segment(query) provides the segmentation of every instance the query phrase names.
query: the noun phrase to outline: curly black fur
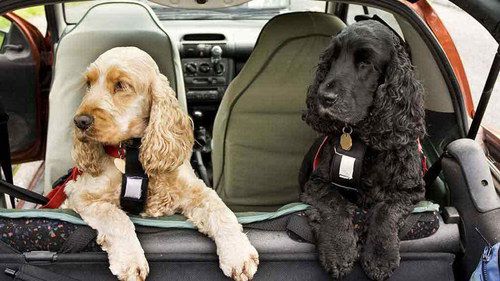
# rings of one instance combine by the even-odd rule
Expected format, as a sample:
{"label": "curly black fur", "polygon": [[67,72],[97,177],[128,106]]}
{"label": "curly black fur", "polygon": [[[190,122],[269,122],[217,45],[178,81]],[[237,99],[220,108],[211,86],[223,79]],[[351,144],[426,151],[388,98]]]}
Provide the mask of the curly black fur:
{"label": "curly black fur", "polygon": [[[424,187],[421,160],[418,148],[418,141],[425,133],[423,98],[423,87],[415,77],[414,68],[400,39],[387,27],[376,21],[368,20],[350,25],[332,39],[331,43],[321,56],[316,75],[307,95],[307,110],[302,117],[314,130],[326,135],[338,135],[346,123],[353,128],[353,136],[364,142],[367,146],[362,175],[362,186],[363,196],[359,202],[351,203],[322,179],[328,178],[330,155],[324,158],[305,186],[301,199],[313,207],[309,212],[310,223],[316,235],[320,261],[334,278],[339,278],[350,272],[359,255],[361,264],[368,277],[377,280],[387,279],[400,263],[398,230],[414,204],[424,198]],[[371,209],[362,234],[356,231],[352,222],[354,210],[358,205]],[[327,143],[323,150],[325,155],[333,153],[331,144]]]}

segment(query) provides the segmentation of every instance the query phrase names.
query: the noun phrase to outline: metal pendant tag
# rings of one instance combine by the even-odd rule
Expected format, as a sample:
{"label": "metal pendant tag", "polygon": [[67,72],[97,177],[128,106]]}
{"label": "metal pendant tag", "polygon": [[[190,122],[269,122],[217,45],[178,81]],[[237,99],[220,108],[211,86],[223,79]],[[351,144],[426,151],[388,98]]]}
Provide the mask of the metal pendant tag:
{"label": "metal pendant tag", "polygon": [[349,133],[343,133],[340,138],[340,145],[343,150],[348,151],[352,148],[352,139]]}
{"label": "metal pendant tag", "polygon": [[115,167],[123,174],[125,174],[125,160],[119,158],[115,158],[114,161]]}

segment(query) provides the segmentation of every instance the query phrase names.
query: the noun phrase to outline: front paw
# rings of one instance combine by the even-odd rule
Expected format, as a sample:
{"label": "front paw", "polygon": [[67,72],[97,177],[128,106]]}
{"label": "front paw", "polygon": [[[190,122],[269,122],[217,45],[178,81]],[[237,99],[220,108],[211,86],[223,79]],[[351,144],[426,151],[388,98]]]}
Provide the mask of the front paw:
{"label": "front paw", "polygon": [[113,274],[118,277],[119,280],[126,281],[145,281],[149,271],[149,266],[142,249],[137,249],[136,251],[132,251],[123,249],[122,251],[118,251],[113,253],[109,255],[110,269]]}
{"label": "front paw", "polygon": [[317,246],[318,248],[319,258],[321,263],[325,269],[335,280],[343,277],[352,271],[354,264],[358,257],[358,249],[356,243],[356,239],[353,237],[347,237],[345,236],[341,238],[338,236],[331,239],[320,239]]}
{"label": "front paw", "polygon": [[259,257],[257,251],[250,243],[247,237],[242,232],[237,238],[227,239],[219,245],[217,250],[219,257],[219,261],[220,267],[225,275],[237,281],[244,281],[251,280],[256,272],[259,262]]}
{"label": "front paw", "polygon": [[395,269],[399,267],[400,261],[399,247],[395,243],[379,244],[369,244],[367,243],[363,251],[361,258],[361,264],[365,272],[368,277],[374,280],[383,280],[388,279]]}

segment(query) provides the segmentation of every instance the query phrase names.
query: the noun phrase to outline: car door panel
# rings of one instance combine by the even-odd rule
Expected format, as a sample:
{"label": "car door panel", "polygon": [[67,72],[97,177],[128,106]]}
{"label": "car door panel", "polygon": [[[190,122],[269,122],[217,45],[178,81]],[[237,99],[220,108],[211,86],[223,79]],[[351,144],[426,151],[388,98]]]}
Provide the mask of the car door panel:
{"label": "car door panel", "polygon": [[6,35],[0,51],[0,98],[6,109],[9,116],[9,136],[13,162],[24,162],[43,158],[45,133],[47,110],[47,95],[43,94],[47,78],[50,61],[50,49],[45,39],[38,29],[13,13],[8,13],[3,17],[11,22],[10,29]]}

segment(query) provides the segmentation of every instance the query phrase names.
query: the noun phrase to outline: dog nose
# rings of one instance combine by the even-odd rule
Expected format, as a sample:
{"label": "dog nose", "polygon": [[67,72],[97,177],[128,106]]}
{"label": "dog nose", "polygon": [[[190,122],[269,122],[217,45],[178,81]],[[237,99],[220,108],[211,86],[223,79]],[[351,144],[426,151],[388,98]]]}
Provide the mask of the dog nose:
{"label": "dog nose", "polygon": [[74,123],[79,129],[84,130],[88,129],[92,124],[93,122],[93,117],[88,115],[78,115],[74,117]]}
{"label": "dog nose", "polygon": [[337,92],[329,91],[318,91],[318,95],[321,102],[328,103],[334,103],[339,97]]}

